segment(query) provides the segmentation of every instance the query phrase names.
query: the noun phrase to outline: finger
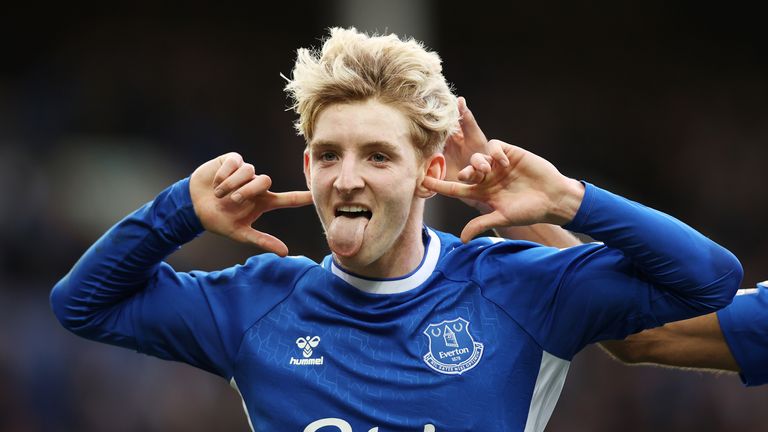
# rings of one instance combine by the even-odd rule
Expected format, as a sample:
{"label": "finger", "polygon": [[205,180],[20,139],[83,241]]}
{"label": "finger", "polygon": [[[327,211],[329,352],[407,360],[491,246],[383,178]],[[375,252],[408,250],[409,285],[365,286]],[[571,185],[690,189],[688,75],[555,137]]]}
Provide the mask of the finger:
{"label": "finger", "polygon": [[256,175],[249,181],[240,187],[231,194],[231,199],[234,201],[239,203],[245,200],[252,199],[259,195],[268,191],[271,186],[272,182],[270,177],[266,175]]}
{"label": "finger", "polygon": [[461,198],[468,197],[471,195],[470,188],[472,186],[456,182],[439,180],[433,177],[425,176],[422,182],[423,186],[432,191],[447,196]]}
{"label": "finger", "polygon": [[474,181],[479,174],[473,166],[469,165],[462,169],[457,175],[458,180],[466,183],[470,182],[474,183]]}
{"label": "finger", "polygon": [[217,158],[217,161],[219,165],[213,180],[213,186],[215,190],[221,183],[223,181],[238,169],[243,163],[243,159],[241,155],[235,152],[231,152],[223,155]]}
{"label": "finger", "polygon": [[292,191],[290,192],[270,193],[272,198],[271,205],[272,203],[271,209],[288,208],[300,207],[313,204],[312,195],[310,191]]}
{"label": "finger", "polygon": [[501,227],[507,225],[507,222],[503,215],[496,211],[479,216],[471,220],[462,230],[461,237],[462,242],[467,243],[475,237],[484,232],[497,227]]}
{"label": "finger", "polygon": [[461,170],[458,174],[457,177],[459,181],[466,183],[476,184],[482,182],[485,177],[484,173],[480,172],[470,165]]}
{"label": "finger", "polygon": [[252,244],[262,249],[276,254],[282,257],[288,256],[288,247],[279,239],[269,234],[256,230],[251,227],[244,227],[235,232],[235,239],[244,243]]}
{"label": "finger", "polygon": [[222,181],[214,190],[215,195],[217,198],[221,198],[238,189],[255,178],[255,169],[253,165],[248,163],[244,163],[231,174]]}
{"label": "finger", "polygon": [[488,146],[488,153],[491,157],[493,161],[500,163],[504,167],[509,167],[510,163],[502,145],[502,142],[496,139],[489,141]]}
{"label": "finger", "polygon": [[485,145],[487,141],[486,137],[479,126],[472,112],[468,107],[465,97],[459,97],[459,103],[460,123],[465,142]]}
{"label": "finger", "polygon": [[461,146],[464,141],[464,137],[463,132],[461,128],[458,128],[457,130],[450,135],[448,137],[446,141],[446,145],[456,144],[460,146]]}
{"label": "finger", "polygon": [[488,155],[481,153],[474,153],[470,158],[470,164],[474,167],[476,171],[486,174],[491,172],[491,163],[493,159]]}

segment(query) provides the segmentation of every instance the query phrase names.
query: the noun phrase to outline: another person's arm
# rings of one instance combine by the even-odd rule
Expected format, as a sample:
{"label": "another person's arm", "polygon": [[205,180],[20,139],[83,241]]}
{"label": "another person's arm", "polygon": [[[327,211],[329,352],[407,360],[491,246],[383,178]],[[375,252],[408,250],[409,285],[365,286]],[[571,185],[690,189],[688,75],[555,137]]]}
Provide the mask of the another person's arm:
{"label": "another person's arm", "polygon": [[599,344],[613,356],[624,363],[633,364],[648,363],[687,368],[694,368],[713,369],[731,371],[739,371],[738,365],[733,357],[722,333],[716,313],[706,315],[675,322],[627,336],[624,340],[614,340],[604,341]]}
{"label": "another person's arm", "polygon": [[732,304],[716,313],[681,321],[670,323],[629,336],[623,340],[602,342],[602,346],[619,360],[630,364],[645,363],[696,369],[709,369],[739,372],[742,380],[748,386],[759,385],[768,383],[768,280],[757,285],[755,289],[740,290]]}

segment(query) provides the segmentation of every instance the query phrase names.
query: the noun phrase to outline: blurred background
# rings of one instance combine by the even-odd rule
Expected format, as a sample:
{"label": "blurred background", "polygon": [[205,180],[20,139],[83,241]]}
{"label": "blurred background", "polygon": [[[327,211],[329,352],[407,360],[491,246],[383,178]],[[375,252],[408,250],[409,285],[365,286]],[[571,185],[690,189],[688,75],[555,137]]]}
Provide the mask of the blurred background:
{"label": "blurred background", "polygon": [[[768,194],[764,169],[768,154],[768,43],[764,14],[733,2],[709,5],[701,2],[532,2],[374,1],[335,0],[236,9],[228,7],[162,6],[157,2],[133,2],[129,8],[34,5],[25,9],[4,8],[0,21],[0,183],[7,191],[0,195],[0,431],[248,431],[239,398],[225,381],[189,367],[82,340],[60,328],[48,307],[48,291],[97,237],[116,221],[210,158],[235,150],[273,178],[275,191],[305,188],[300,166],[304,141],[294,133],[280,74],[290,75],[296,48],[317,45],[329,26],[356,26],[363,30],[413,35],[441,54],[446,77],[467,100],[487,135],[520,145],[550,160],[566,175],[584,179],[678,217],[735,252],[745,266],[744,288],[768,278]],[[576,358],[548,431],[755,431],[768,429],[768,388],[744,388],[736,376],[619,365],[593,346]],[[294,253],[320,260],[327,249],[312,207],[266,215],[256,226],[283,239]],[[215,269],[239,263],[258,251],[206,234],[170,258],[177,269]],[[474,212],[457,202],[439,198],[430,201],[430,225],[457,233]]]}

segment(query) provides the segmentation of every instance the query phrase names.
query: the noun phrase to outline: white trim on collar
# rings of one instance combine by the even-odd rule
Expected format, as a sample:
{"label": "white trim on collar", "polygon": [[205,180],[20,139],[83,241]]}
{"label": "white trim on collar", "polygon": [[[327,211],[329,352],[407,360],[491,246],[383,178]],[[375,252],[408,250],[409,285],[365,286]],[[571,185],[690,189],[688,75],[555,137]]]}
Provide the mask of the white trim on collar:
{"label": "white trim on collar", "polygon": [[336,264],[331,258],[331,270],[333,274],[355,287],[365,292],[375,294],[394,294],[406,292],[423,284],[432,274],[437,265],[441,247],[440,239],[433,231],[427,228],[427,231],[430,237],[424,259],[419,268],[408,276],[397,279],[387,279],[381,280],[367,279],[348,273],[336,265]]}

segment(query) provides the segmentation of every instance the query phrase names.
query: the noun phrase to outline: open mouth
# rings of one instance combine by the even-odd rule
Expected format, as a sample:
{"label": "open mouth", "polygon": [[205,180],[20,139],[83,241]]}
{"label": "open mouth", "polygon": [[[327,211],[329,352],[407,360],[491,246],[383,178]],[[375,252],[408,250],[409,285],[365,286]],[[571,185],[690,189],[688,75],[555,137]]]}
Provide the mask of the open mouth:
{"label": "open mouth", "polygon": [[336,209],[335,214],[336,217],[344,216],[350,218],[362,218],[371,219],[373,213],[368,209],[366,207],[353,205],[354,206],[341,206]]}
{"label": "open mouth", "polygon": [[367,207],[357,204],[337,205],[334,212],[335,216],[332,221],[328,224],[327,231],[328,242],[331,249],[337,256],[344,257],[354,257],[361,249],[365,239],[366,229],[372,217],[372,211]]}

